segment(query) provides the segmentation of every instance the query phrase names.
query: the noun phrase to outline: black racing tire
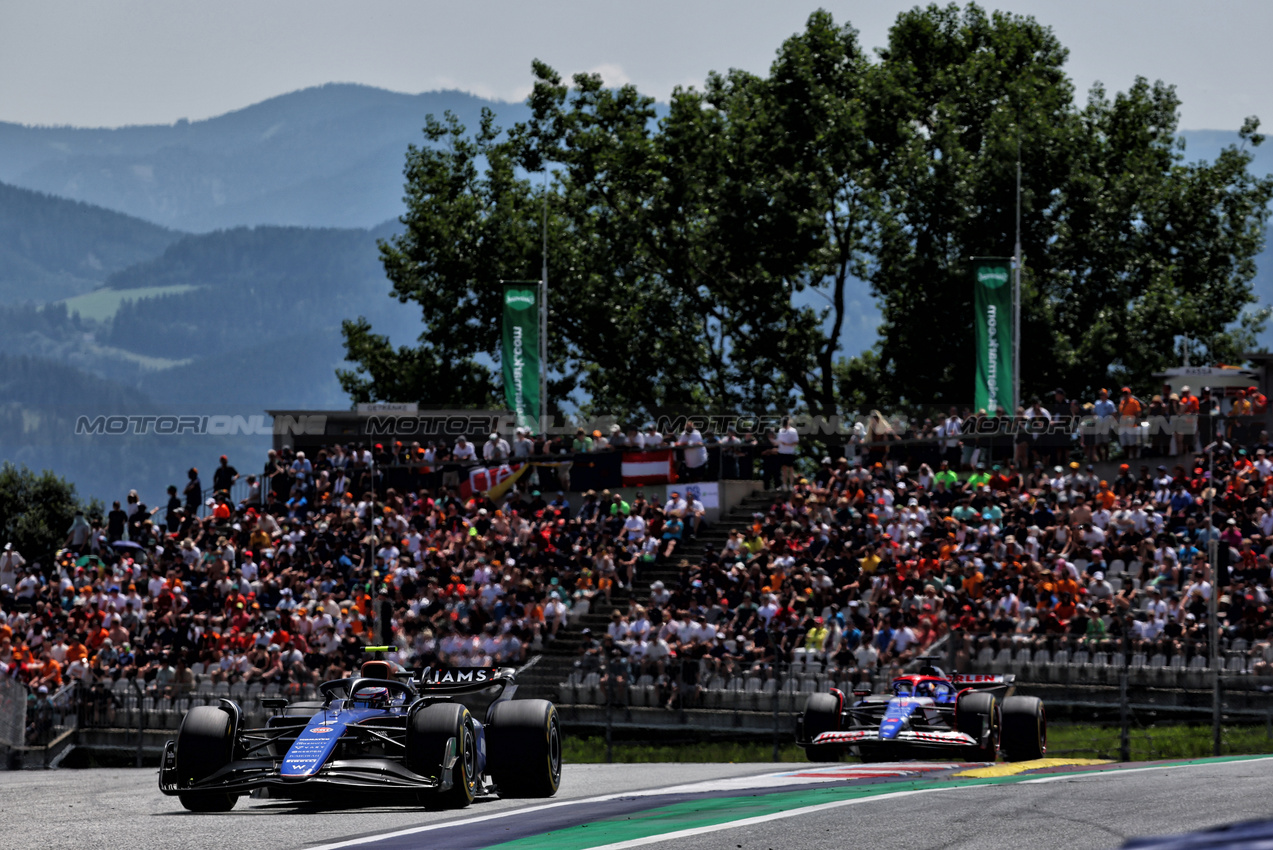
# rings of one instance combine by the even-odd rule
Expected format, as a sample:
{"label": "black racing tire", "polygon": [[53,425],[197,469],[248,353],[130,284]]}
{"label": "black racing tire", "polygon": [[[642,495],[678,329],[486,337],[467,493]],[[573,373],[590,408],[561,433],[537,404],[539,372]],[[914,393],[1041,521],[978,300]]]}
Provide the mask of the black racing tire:
{"label": "black racing tire", "polygon": [[487,769],[499,791],[501,797],[544,798],[553,796],[559,789],[562,769],[562,749],[560,725],[555,706],[549,701],[540,699],[495,701],[488,710],[486,731],[487,753]]}
{"label": "black racing tire", "polygon": [[1003,705],[1003,722],[1001,747],[1006,759],[1010,761],[1023,761],[1043,758],[1046,752],[1047,732],[1046,714],[1042,700],[1036,697],[1014,696],[1006,698]]}
{"label": "black racing tire", "polygon": [[[806,703],[803,719],[803,730],[806,740],[812,741],[816,736],[825,732],[839,731],[841,723],[840,700],[832,693],[816,693],[811,695]],[[810,746],[804,747],[807,759],[812,762],[839,762],[845,748],[831,745]]]}
{"label": "black racing tire", "polygon": [[447,808],[463,808],[472,803],[477,791],[477,741],[471,715],[465,706],[455,703],[438,703],[425,706],[412,715],[408,726],[406,766],[415,773],[440,780],[448,751],[447,746],[449,739],[455,737],[459,756],[452,771],[453,787],[443,792],[427,791],[421,795],[421,802],[427,806],[440,805]]}
{"label": "black racing tire", "polygon": [[[178,786],[189,785],[207,777],[229,764],[233,755],[233,720],[229,713],[215,706],[197,706],[190,709],[184,717],[176,740],[175,767]],[[192,812],[229,812],[237,801],[239,795],[220,792],[194,791],[177,795],[183,807]]]}
{"label": "black racing tire", "polygon": [[978,741],[982,740],[988,725],[990,734],[985,746],[970,747],[968,751],[970,759],[977,761],[996,762],[1001,728],[1000,706],[992,693],[969,693],[961,696],[957,702],[956,714],[958,731],[968,734]]}

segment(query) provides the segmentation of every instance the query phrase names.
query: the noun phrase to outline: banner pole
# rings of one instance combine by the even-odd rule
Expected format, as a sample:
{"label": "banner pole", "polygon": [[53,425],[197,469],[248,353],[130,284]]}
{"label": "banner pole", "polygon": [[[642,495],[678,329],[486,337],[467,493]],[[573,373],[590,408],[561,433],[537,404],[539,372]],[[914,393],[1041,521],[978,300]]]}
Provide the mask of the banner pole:
{"label": "banner pole", "polygon": [[1020,379],[1021,374],[1020,351],[1021,276],[1022,259],[1021,232],[1021,141],[1018,132],[1016,180],[1016,233],[1014,253],[1013,329],[1013,403],[1014,409],[1010,412],[1015,413],[1015,407],[1021,406]]}
{"label": "banner pole", "polygon": [[546,428],[545,424],[548,412],[547,376],[548,366],[548,238],[547,230],[548,222],[548,173],[545,168],[544,179],[544,197],[542,239],[541,302],[540,307],[540,410],[541,423],[538,430],[542,433]]}

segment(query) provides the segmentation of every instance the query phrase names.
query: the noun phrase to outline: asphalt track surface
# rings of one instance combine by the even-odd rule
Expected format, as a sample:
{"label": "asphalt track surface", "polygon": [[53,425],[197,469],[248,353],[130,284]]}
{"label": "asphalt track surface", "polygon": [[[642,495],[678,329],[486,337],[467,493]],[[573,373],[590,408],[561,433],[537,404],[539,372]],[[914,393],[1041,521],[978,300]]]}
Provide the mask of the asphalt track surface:
{"label": "asphalt track surface", "polygon": [[157,791],[155,770],[24,771],[0,773],[0,848],[109,848],[116,850],[203,848],[365,848],[371,850],[426,848],[514,850],[651,847],[702,850],[870,847],[943,848],[1114,848],[1133,836],[1172,834],[1246,820],[1273,818],[1273,757],[1154,765],[1058,767],[998,777],[966,777],[958,766],[908,763],[865,767],[850,765],[566,765],[561,793],[551,800],[486,800],[458,813],[376,805],[332,809],[280,800],[243,799],[231,814],[193,815]]}

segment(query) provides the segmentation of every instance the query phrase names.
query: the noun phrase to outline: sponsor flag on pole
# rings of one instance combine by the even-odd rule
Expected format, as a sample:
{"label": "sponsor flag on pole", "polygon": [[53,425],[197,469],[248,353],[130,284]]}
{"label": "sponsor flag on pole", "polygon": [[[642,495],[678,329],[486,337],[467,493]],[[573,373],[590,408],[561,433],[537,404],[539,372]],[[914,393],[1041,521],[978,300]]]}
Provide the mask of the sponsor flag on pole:
{"label": "sponsor flag on pole", "polygon": [[530,428],[537,433],[541,414],[539,384],[540,375],[539,310],[539,289],[537,285],[506,284],[504,291],[504,307],[502,333],[502,369],[505,397],[509,408],[515,413],[517,426]]}
{"label": "sponsor flag on pole", "polygon": [[636,486],[674,482],[676,478],[675,471],[675,451],[671,449],[658,449],[647,451],[624,452],[622,464],[622,486]]}
{"label": "sponsor flag on pole", "polygon": [[996,408],[1003,407],[1010,415],[1015,413],[1016,400],[1012,398],[1013,390],[1012,359],[1012,312],[1011,261],[1006,258],[974,258],[974,293],[976,366],[975,379],[975,408],[985,410],[988,415],[995,416]]}

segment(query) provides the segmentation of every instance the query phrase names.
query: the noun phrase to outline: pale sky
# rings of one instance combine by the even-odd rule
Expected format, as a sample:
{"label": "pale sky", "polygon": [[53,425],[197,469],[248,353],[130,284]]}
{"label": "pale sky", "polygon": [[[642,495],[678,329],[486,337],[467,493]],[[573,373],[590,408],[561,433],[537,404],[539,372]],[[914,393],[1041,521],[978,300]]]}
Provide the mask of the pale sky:
{"label": "pale sky", "polygon": [[[0,0],[0,121],[45,125],[110,126],[206,119],[292,90],[330,82],[354,82],[410,93],[450,87],[502,100],[521,100],[529,89],[531,59],[541,58],[564,73],[597,70],[609,84],[633,82],[644,92],[664,100],[676,85],[700,85],[708,71],[734,67],[764,73],[783,39],[801,29],[810,11],[820,5],[859,30],[864,46],[879,47],[897,13],[916,4],[881,0],[816,3],[668,0],[620,2],[359,0]],[[1181,129],[1237,129],[1246,115],[1257,114],[1273,128],[1273,96],[1265,44],[1273,32],[1273,1],[1183,2],[1179,0],[1055,0],[1048,2],[1003,1],[984,7],[1033,15],[1054,30],[1071,52],[1068,70],[1081,94],[1098,79],[1112,91],[1126,89],[1137,74],[1175,84],[1182,99]]]}

